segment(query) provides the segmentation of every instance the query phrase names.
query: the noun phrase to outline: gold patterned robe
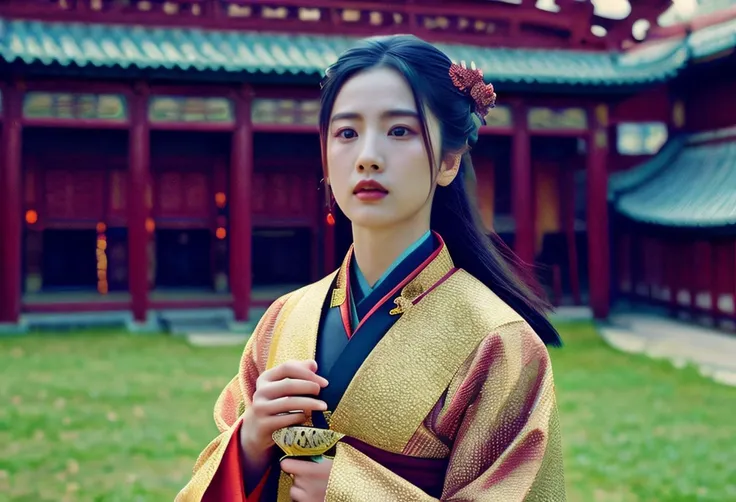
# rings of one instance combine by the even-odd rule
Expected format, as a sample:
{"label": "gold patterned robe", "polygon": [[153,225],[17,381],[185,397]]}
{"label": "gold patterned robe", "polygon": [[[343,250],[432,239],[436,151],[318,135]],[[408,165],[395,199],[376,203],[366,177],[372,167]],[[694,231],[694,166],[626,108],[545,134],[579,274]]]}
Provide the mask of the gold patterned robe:
{"label": "gold patterned robe", "polygon": [[[565,500],[561,444],[552,368],[546,347],[529,325],[494,293],[464,270],[455,268],[448,251],[439,238],[438,249],[385,300],[393,301],[395,320],[363,360],[329,419],[330,428],[388,455],[411,462],[430,460],[446,462],[440,492],[433,497],[380,462],[380,456],[370,455],[344,441],[338,442],[327,490],[326,501],[542,501],[559,502]],[[249,486],[246,499],[238,448],[238,433],[245,409],[250,405],[257,377],[267,369],[290,360],[314,359],[325,304],[345,301],[350,253],[339,270],[318,282],[281,297],[269,307],[245,347],[238,373],[220,395],[215,407],[215,422],[221,434],[205,448],[197,461],[191,481],[180,492],[176,501],[223,500],[289,500],[290,478],[281,472],[277,492]]]}

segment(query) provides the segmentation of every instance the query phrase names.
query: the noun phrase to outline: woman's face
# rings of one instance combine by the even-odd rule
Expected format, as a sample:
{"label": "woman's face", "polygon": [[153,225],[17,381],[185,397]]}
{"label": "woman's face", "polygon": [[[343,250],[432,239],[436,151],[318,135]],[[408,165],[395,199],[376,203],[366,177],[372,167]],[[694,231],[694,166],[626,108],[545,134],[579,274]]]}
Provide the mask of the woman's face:
{"label": "woman's face", "polygon": [[[413,94],[410,87],[398,72],[387,68],[375,68],[358,74],[347,81],[338,93],[332,111],[326,144],[328,180],[338,205],[354,225],[362,227],[389,227],[415,222],[428,228],[434,184]],[[438,120],[427,109],[426,114],[434,158],[439,161],[441,141]]]}

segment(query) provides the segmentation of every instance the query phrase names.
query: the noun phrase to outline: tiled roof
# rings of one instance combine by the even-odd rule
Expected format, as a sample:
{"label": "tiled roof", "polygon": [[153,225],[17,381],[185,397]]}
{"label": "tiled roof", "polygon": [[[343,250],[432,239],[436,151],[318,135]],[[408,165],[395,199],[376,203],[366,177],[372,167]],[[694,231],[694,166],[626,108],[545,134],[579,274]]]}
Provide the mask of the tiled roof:
{"label": "tiled roof", "polygon": [[736,6],[736,0],[699,0],[692,11],[688,13],[682,12],[674,2],[672,6],[659,17],[658,22],[659,26],[670,26],[679,23],[690,21],[698,17],[713,14]]}
{"label": "tiled roof", "polygon": [[686,136],[676,136],[666,143],[658,153],[650,159],[642,164],[634,168],[614,173],[609,176],[609,200],[614,200],[618,194],[622,193],[646,182],[658,174],[670,164],[678,155],[686,143]]}
{"label": "tiled roof", "polygon": [[[114,25],[50,22],[6,19],[0,21],[0,57],[10,62],[17,61],[32,63],[148,69],[212,70],[216,71],[282,74],[321,74],[337,56],[357,40],[351,37],[323,35],[300,35]],[[475,61],[494,82],[513,82],[559,84],[605,85],[636,84],[662,80],[675,74],[685,61],[685,53],[677,54],[677,47],[642,54],[632,59],[617,54],[586,51],[492,48],[451,44],[437,44],[454,60]]]}
{"label": "tiled roof", "polygon": [[699,58],[709,56],[725,50],[731,49],[736,46],[736,18],[722,23],[702,28],[692,33],[688,39],[688,44],[692,52],[693,57]]}
{"label": "tiled roof", "polygon": [[[631,183],[615,199],[614,204],[617,211],[627,217],[640,222],[675,227],[719,227],[736,225],[736,130],[731,129],[691,136],[674,158],[654,160],[631,173],[630,179],[641,177],[638,184]],[[651,169],[652,162],[660,162],[662,167],[647,176],[642,174]],[[658,156],[666,157],[672,153],[663,150]],[[620,180],[611,188],[623,188]],[[720,142],[710,142],[717,138]]]}
{"label": "tiled roof", "polygon": [[[635,47],[621,56],[623,61],[635,67],[645,64],[649,64],[653,61],[664,61],[676,67],[680,68],[686,64],[688,59],[697,59],[709,57],[736,47],[736,17],[719,23],[697,29],[685,37],[677,37],[647,41]],[[736,6],[736,0],[728,0],[732,6]]]}

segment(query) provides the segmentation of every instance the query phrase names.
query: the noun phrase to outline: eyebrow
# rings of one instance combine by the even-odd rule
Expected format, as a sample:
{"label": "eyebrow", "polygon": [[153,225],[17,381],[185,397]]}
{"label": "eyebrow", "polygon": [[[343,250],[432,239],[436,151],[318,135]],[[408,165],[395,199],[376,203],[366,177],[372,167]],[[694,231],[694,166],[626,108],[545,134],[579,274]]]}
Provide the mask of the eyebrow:
{"label": "eyebrow", "polygon": [[[392,109],[386,111],[381,114],[382,119],[388,118],[403,117],[418,118],[418,114],[416,111],[409,109]],[[354,120],[362,118],[361,114],[354,112],[344,112],[333,115],[331,122],[342,120]]]}

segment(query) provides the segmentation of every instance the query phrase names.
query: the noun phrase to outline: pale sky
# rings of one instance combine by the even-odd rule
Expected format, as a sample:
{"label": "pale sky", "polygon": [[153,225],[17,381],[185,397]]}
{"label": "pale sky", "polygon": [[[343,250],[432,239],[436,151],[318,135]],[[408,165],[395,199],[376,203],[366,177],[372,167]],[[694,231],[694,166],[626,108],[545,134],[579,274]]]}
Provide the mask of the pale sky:
{"label": "pale sky", "polygon": [[[595,13],[600,16],[615,19],[624,19],[629,15],[631,8],[628,0],[591,0],[595,7]],[[689,17],[694,10],[697,4],[697,0],[673,0],[673,7],[677,13],[684,17]],[[558,10],[555,0],[537,0],[536,6],[541,9],[554,12]]]}

